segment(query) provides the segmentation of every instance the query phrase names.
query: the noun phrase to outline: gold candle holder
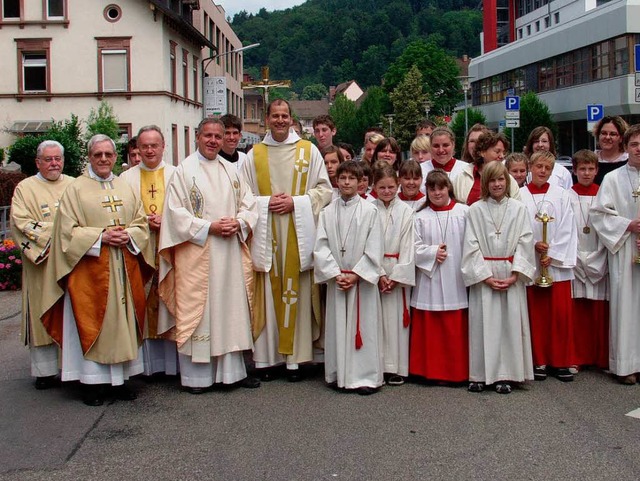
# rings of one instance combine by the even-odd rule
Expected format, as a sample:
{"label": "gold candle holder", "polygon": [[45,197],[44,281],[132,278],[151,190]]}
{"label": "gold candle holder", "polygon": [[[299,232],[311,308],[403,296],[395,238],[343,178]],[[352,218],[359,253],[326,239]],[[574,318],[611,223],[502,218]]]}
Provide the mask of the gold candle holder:
{"label": "gold candle holder", "polygon": [[[541,264],[540,267],[540,275],[535,281],[535,285],[541,287],[548,287],[552,286],[553,282],[553,278],[549,275],[547,267]],[[542,223],[542,242],[546,244],[547,242],[547,229],[548,223],[555,219],[546,212],[537,212],[535,219]],[[540,257],[541,261],[548,256],[545,254]]]}
{"label": "gold candle holder", "polygon": [[639,250],[633,260],[633,263],[636,264],[640,264],[640,250]]}

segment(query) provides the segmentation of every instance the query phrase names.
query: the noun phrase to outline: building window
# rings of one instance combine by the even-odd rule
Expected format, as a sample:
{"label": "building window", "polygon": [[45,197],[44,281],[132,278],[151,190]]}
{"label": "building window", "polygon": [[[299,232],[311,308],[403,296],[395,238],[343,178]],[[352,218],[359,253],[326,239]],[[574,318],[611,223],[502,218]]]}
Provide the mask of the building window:
{"label": "building window", "polygon": [[518,38],[521,39],[523,38],[523,30],[524,29],[520,28],[518,30]]}
{"label": "building window", "polygon": [[125,92],[131,90],[130,57],[130,37],[124,38],[97,38],[98,48],[99,76],[99,92]]}
{"label": "building window", "polygon": [[176,68],[177,70],[176,49],[177,45],[174,41],[170,41],[170,64],[171,86],[171,90],[173,94],[177,94],[177,73]]}
{"label": "building window", "polygon": [[106,20],[111,23],[117,22],[121,18],[122,14],[122,10],[119,6],[114,4],[109,4],[103,11],[103,15]]}
{"label": "building window", "polygon": [[16,39],[17,45],[17,51],[19,66],[18,71],[19,80],[18,93],[31,93],[50,92],[50,43],[51,39]]}
{"label": "building window", "polygon": [[171,128],[172,134],[172,155],[173,165],[176,166],[179,164],[179,160],[178,141],[178,127],[176,124],[172,124]]}
{"label": "building window", "polygon": [[540,31],[540,21],[536,21],[535,24],[535,31],[538,32]]}
{"label": "building window", "polygon": [[531,25],[527,25],[527,36],[530,36],[531,34]]}
{"label": "building window", "polygon": [[46,19],[61,19],[65,17],[65,0],[46,0]]}
{"label": "building window", "polygon": [[22,11],[22,0],[2,0],[2,20],[20,20]]}
{"label": "building window", "polygon": [[554,13],[554,22],[555,24],[559,24],[560,22],[560,14],[561,13],[558,12]]}
{"label": "building window", "polygon": [[544,18],[544,20],[545,28],[549,28],[550,26],[550,16],[549,18],[548,16]]}
{"label": "building window", "polygon": [[186,125],[184,128],[184,156],[185,158],[189,156],[190,154],[190,146],[191,148],[190,141],[190,128]]}
{"label": "building window", "polygon": [[189,98],[189,72],[188,63],[189,53],[186,49],[182,49],[182,60],[183,94],[184,98]]}
{"label": "building window", "polygon": [[199,59],[194,54],[193,59],[193,64],[192,68],[193,72],[193,98],[195,102],[198,102],[199,97],[198,92],[199,94],[198,71],[198,67]]}

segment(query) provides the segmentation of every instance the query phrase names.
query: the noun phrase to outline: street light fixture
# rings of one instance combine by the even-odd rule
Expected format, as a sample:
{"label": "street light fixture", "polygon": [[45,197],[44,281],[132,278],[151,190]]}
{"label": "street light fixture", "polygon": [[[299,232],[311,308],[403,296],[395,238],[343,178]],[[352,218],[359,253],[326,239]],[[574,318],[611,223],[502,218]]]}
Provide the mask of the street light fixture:
{"label": "street light fixture", "polygon": [[464,101],[465,123],[465,139],[468,132],[468,105],[467,101],[468,97],[468,92],[470,88],[470,81],[475,77],[469,76],[457,76],[460,82],[464,93]]}
{"label": "street light fixture", "polygon": [[395,118],[395,114],[387,114],[385,115],[389,123],[389,137],[392,137],[393,135],[392,127],[394,116]]}
{"label": "street light fixture", "polygon": [[202,59],[201,64],[202,80],[201,84],[203,107],[203,117],[207,116],[206,115],[205,95],[206,91],[205,86],[206,73],[206,69],[213,60],[217,58],[232,54],[241,52],[260,46],[260,43],[255,43],[235,49],[224,52]]}
{"label": "street light fixture", "polygon": [[429,119],[429,115],[432,104],[431,100],[430,100],[427,96],[423,102],[423,106],[425,111],[425,116],[427,120]]}

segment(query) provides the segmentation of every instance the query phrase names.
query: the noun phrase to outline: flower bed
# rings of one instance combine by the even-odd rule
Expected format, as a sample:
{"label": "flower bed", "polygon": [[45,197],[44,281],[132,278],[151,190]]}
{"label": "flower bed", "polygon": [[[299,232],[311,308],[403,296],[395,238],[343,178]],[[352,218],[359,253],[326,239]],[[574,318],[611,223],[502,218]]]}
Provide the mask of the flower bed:
{"label": "flower bed", "polygon": [[0,290],[17,290],[21,288],[22,263],[20,250],[11,239],[5,239],[0,245]]}

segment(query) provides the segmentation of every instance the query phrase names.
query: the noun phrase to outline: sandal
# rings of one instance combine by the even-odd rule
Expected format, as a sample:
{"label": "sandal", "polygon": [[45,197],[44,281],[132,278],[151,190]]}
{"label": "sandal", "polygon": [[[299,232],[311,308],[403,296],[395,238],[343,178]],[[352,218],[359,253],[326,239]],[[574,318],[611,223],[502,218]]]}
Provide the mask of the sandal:
{"label": "sandal", "polygon": [[480,382],[470,382],[468,387],[468,391],[474,393],[478,393],[483,392],[484,388],[484,383]]}
{"label": "sandal", "polygon": [[543,381],[547,379],[547,370],[546,365],[541,365],[543,366],[535,366],[534,369],[534,379],[537,381]]}
{"label": "sandal", "polygon": [[495,385],[495,391],[500,394],[509,394],[512,392],[512,388],[510,384],[508,383],[500,382]]}

